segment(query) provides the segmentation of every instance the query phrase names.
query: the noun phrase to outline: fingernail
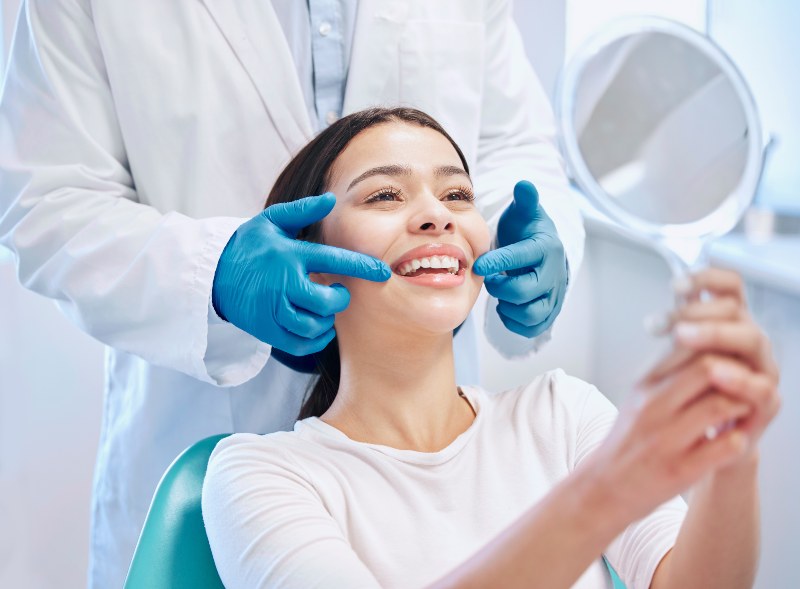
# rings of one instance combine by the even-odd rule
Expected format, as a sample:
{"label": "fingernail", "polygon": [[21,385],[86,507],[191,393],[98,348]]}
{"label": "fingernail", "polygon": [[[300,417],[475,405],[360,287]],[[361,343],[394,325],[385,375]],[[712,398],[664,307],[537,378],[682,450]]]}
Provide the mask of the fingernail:
{"label": "fingernail", "polygon": [[676,337],[683,342],[693,342],[699,339],[700,335],[700,330],[698,326],[693,323],[678,323],[675,327],[674,332]]}
{"label": "fingernail", "polygon": [[671,283],[672,288],[675,293],[679,295],[686,295],[690,293],[693,285],[691,276],[687,275],[682,275],[674,278]]}
{"label": "fingernail", "polygon": [[649,335],[658,336],[663,335],[668,332],[671,325],[671,319],[669,314],[661,313],[654,313],[644,317],[643,324],[644,324],[644,328]]}

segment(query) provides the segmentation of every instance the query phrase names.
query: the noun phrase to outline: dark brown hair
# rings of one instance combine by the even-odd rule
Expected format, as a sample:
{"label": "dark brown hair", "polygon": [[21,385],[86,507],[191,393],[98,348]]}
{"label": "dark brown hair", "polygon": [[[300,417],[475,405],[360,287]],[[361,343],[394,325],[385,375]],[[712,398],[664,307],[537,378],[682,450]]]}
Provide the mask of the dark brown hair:
{"label": "dark brown hair", "polygon": [[[308,196],[323,194],[328,189],[332,164],[352,139],[365,130],[380,124],[392,122],[403,122],[433,129],[443,135],[454,147],[467,174],[469,170],[465,156],[456,143],[438,122],[424,112],[411,108],[400,107],[396,108],[370,108],[343,117],[324,130],[296,154],[279,175],[267,199],[265,206],[294,201]],[[317,376],[312,382],[297,419],[321,415],[331,406],[338,390],[340,374],[340,360],[337,340],[335,336],[324,350],[314,355]],[[321,223],[318,222],[301,230],[296,238],[308,241],[321,242]]]}

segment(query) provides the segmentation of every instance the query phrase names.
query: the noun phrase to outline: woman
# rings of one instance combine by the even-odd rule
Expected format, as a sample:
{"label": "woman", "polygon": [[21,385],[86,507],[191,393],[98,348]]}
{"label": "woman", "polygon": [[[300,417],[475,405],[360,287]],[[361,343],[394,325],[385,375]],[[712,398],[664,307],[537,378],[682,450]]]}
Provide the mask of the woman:
{"label": "woman", "polygon": [[[609,580],[602,554],[630,587],[750,587],[757,557],[757,441],[778,408],[777,372],[765,339],[745,312],[741,284],[734,274],[716,270],[698,274],[686,292],[689,302],[676,317],[674,350],[642,381],[620,414],[595,388],[560,371],[547,372],[526,386],[494,395],[475,387],[457,387],[453,371],[452,332],[466,317],[481,289],[481,279],[470,271],[472,262],[491,247],[488,228],[474,207],[467,165],[458,147],[433,119],[412,109],[375,109],[346,116],[315,139],[290,163],[273,188],[264,213],[274,219],[305,203],[298,196],[331,191],[337,205],[321,224],[300,231],[308,241],[343,247],[383,259],[392,267],[393,277],[381,284],[340,277],[352,296],[348,309],[335,317],[336,340],[317,358],[321,375],[304,405],[294,431],[266,435],[240,434],[221,441],[211,458],[203,495],[203,513],[219,574],[227,587],[607,587]],[[689,510],[677,494],[692,487]],[[318,274],[317,281],[335,285],[337,277]]]}

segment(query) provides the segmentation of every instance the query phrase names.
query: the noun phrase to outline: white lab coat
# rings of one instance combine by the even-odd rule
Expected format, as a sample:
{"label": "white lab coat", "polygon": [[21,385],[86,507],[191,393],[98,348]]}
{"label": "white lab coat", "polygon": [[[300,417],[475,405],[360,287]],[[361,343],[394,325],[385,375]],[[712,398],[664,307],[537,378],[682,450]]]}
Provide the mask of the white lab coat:
{"label": "white lab coat", "polygon": [[[269,358],[270,347],[208,313],[210,293],[217,258],[238,225],[261,209],[273,180],[292,155],[313,136],[291,54],[270,3],[262,0],[209,0],[186,2],[101,0],[28,1],[23,7],[13,46],[0,112],[0,242],[17,254],[19,279],[28,288],[54,299],[73,323],[107,345],[104,413],[94,488],[90,587],[121,587],[155,485],[170,461],[189,444],[211,434],[235,431],[265,432],[292,426],[307,381]],[[418,106],[438,119],[462,147],[472,168],[479,205],[488,217],[495,216],[508,204],[515,181],[533,179],[566,247],[573,275],[580,263],[584,236],[553,141],[554,125],[549,106],[527,60],[506,0],[362,0],[359,7],[344,107],[345,114],[375,104]]]}

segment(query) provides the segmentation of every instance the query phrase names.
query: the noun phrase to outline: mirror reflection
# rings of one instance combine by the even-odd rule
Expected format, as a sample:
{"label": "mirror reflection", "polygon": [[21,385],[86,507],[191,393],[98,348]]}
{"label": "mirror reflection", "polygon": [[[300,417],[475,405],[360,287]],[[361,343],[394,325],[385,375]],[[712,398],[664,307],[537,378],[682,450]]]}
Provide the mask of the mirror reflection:
{"label": "mirror reflection", "polygon": [[573,114],[579,149],[588,169],[614,203],[630,214],[652,223],[677,224],[694,222],[716,211],[742,180],[748,154],[748,123],[740,97],[725,72],[705,53],[682,38],[657,31],[625,36],[602,48],[586,64],[576,88]]}

